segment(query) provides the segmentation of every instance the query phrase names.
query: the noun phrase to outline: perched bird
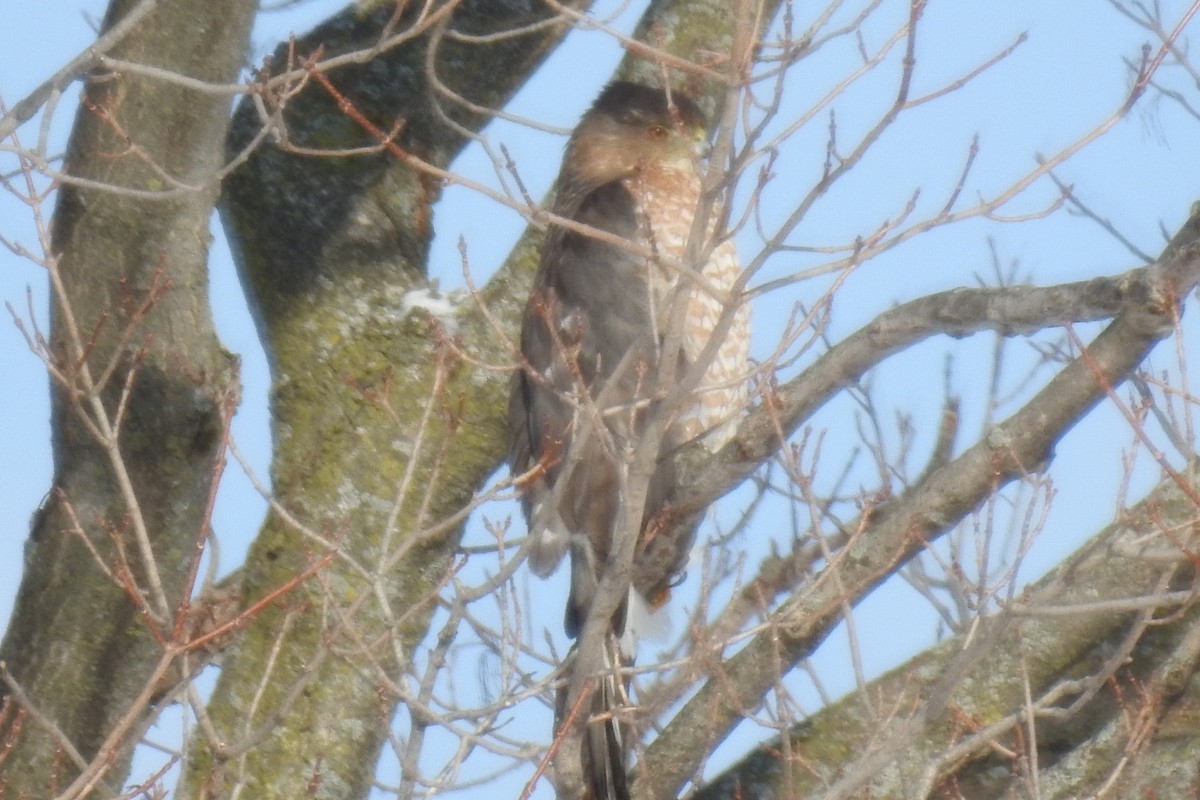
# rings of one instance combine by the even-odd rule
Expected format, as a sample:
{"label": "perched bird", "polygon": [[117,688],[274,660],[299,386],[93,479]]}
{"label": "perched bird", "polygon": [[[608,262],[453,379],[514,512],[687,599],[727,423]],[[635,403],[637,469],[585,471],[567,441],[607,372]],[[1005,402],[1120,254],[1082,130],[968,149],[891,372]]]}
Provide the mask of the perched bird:
{"label": "perched bird", "polygon": [[[696,438],[714,452],[731,437],[747,401],[749,308],[729,292],[741,271],[732,241],[713,242],[712,221],[692,231],[702,196],[700,168],[707,127],[703,112],[686,96],[627,82],[607,86],[571,136],[557,184],[553,212],[587,228],[550,223],[521,331],[522,368],[516,373],[509,403],[510,465],[523,488],[523,506],[532,539],[530,566],[539,576],[551,573],[568,550],[571,554],[571,579],[564,624],[572,639],[580,635],[617,536],[638,536],[631,597],[657,609],[681,574],[694,538],[694,530],[672,537],[652,530],[654,515],[670,502],[676,483],[669,453]],[[583,735],[582,763],[589,796],[605,800],[626,797],[626,731],[615,712],[628,701],[617,674],[633,658],[628,643],[617,646],[626,632],[627,603],[623,601],[611,619],[609,673],[591,700],[592,719]],[[666,414],[666,426],[645,496],[639,530],[622,533],[629,458],[653,414]],[[702,373],[691,392],[669,394],[695,364]],[[712,354],[704,352],[716,326],[728,314],[727,333]]]}

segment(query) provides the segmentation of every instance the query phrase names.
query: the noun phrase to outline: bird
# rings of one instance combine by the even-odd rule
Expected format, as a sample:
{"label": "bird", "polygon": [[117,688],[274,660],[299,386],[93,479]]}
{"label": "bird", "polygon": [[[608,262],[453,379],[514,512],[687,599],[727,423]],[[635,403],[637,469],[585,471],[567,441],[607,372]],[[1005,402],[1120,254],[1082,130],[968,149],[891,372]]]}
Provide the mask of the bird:
{"label": "bird", "polygon": [[[713,220],[692,228],[704,201],[701,170],[709,123],[696,103],[682,93],[620,80],[605,87],[577,125],[567,145],[551,208],[553,213],[523,317],[520,339],[521,366],[514,373],[508,408],[509,466],[522,492],[522,507],[530,532],[529,564],[535,574],[546,577],[570,553],[571,577],[563,624],[572,640],[580,635],[611,554],[622,535],[638,536],[630,590],[609,621],[604,675],[593,695],[581,747],[586,799],[621,800],[627,796],[628,727],[620,712],[628,703],[628,684],[619,670],[632,665],[634,645],[627,629],[630,602],[657,610],[679,580],[695,538],[695,525],[655,525],[656,516],[668,506],[677,487],[671,454],[696,439],[714,453],[732,438],[748,399],[749,307],[736,290],[741,268],[732,239],[719,237]],[[646,486],[639,529],[626,534],[629,460],[656,414],[665,422]],[[712,348],[708,343],[723,320],[724,337]],[[566,716],[560,691],[555,731]],[[670,391],[686,380],[684,393]]]}

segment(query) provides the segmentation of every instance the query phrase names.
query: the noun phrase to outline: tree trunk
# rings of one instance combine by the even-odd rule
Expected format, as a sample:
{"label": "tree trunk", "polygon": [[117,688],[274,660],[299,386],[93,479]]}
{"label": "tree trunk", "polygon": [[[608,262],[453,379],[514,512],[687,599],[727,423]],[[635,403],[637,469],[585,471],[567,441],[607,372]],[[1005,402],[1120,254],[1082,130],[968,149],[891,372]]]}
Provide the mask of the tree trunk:
{"label": "tree trunk", "polygon": [[[52,322],[49,359],[53,377],[54,488],[33,529],[13,620],[0,650],[0,660],[9,672],[0,695],[10,706],[0,725],[0,741],[21,725],[6,766],[6,787],[11,796],[46,797],[76,781],[119,787],[128,768],[130,730],[140,726],[150,699],[152,679],[176,655],[169,645],[191,590],[190,577],[204,540],[227,416],[237,399],[237,362],[222,349],[213,330],[207,292],[209,231],[230,108],[230,94],[196,91],[164,80],[118,72],[94,72],[87,81],[68,152],[66,172],[103,188],[71,184],[61,188],[48,250],[51,254]],[[219,85],[233,83],[243,58],[256,5],[252,0],[217,0],[207,3],[164,0],[126,36],[109,55]],[[114,2],[104,22],[109,30],[138,2]],[[79,770],[98,756],[100,767],[79,778]]]}
{"label": "tree trunk", "polygon": [[[364,63],[330,69],[327,85],[314,77],[283,109],[279,144],[262,145],[230,179],[222,211],[273,371],[274,499],[278,504],[248,555],[243,583],[246,606],[289,586],[283,600],[257,614],[227,658],[208,714],[222,743],[261,737],[250,752],[199,742],[181,797],[224,796],[236,782],[257,797],[365,797],[398,702],[408,701],[417,725],[423,712],[407,691],[401,669],[426,633],[475,492],[503,455],[505,369],[486,371],[463,363],[450,342],[457,336],[468,354],[503,366],[510,358],[506,344],[470,306],[457,309],[457,319],[435,318],[419,307],[410,314],[405,300],[424,289],[432,210],[444,170],[488,116],[471,111],[431,86],[427,58],[443,83],[483,108],[501,108],[569,28],[563,21],[485,45],[456,43],[415,10],[394,21],[395,6],[386,4],[366,16],[352,9],[320,26],[296,45],[297,61],[288,65],[286,46],[273,59],[277,70],[298,66],[319,48],[324,59],[371,46],[390,23],[392,36],[411,37]],[[482,1],[459,4],[448,22],[456,32],[484,35],[517,29],[550,15],[544,9],[531,17],[524,4]],[[253,103],[245,102],[236,115],[229,151],[234,156],[264,128]],[[357,113],[384,132],[401,126],[392,150],[354,117]],[[518,302],[494,297],[492,312],[515,321]],[[338,155],[349,148],[375,148],[378,152]],[[306,147],[332,151],[316,158]],[[316,565],[316,576],[296,580]]]}

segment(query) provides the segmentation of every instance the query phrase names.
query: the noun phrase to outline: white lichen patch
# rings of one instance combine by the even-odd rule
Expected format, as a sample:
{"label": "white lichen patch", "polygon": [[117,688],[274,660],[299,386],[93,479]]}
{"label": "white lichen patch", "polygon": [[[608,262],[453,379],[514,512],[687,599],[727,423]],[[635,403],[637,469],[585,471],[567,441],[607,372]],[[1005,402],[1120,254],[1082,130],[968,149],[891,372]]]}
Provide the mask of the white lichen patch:
{"label": "white lichen patch", "polygon": [[435,286],[415,289],[411,290],[404,294],[400,301],[400,317],[406,317],[415,310],[419,310],[431,316],[449,333],[453,334],[457,328],[456,315],[459,309],[458,298],[453,294],[441,293]]}

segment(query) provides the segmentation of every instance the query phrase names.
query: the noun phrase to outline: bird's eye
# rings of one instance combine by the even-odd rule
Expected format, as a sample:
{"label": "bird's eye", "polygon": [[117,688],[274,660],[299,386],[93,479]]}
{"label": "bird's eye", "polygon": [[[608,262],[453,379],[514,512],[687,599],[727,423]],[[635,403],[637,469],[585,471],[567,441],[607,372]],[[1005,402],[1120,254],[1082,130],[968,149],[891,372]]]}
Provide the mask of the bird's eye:
{"label": "bird's eye", "polygon": [[648,130],[649,136],[654,139],[665,139],[669,134],[668,129],[662,125],[652,125]]}

